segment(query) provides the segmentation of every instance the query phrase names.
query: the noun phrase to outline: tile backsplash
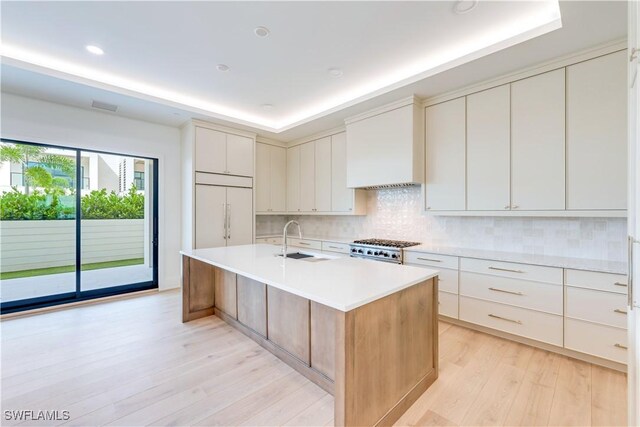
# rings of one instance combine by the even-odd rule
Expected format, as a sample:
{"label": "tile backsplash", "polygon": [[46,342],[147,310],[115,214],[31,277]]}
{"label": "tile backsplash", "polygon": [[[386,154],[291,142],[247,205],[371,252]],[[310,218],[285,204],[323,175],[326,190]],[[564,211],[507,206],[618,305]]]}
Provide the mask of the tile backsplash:
{"label": "tile backsplash", "polygon": [[321,237],[369,238],[374,237],[416,241],[434,245],[524,253],[617,261],[626,261],[626,218],[554,218],[488,217],[457,217],[424,215],[421,208],[421,190],[418,186],[398,189],[368,190],[367,216],[257,216],[257,235],[280,234],[287,219],[298,219],[304,234]]}

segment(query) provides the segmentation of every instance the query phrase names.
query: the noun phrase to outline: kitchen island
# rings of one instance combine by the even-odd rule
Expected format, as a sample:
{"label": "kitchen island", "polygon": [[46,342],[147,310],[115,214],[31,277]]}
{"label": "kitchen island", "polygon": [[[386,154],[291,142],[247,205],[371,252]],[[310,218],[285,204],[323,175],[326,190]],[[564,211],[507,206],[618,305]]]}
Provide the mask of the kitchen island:
{"label": "kitchen island", "polygon": [[182,251],[183,322],[215,314],[247,335],[335,397],[335,425],[390,425],[434,382],[438,375],[437,290],[437,271],[427,269],[305,251],[313,257],[298,259],[280,257],[280,247],[265,244]]}

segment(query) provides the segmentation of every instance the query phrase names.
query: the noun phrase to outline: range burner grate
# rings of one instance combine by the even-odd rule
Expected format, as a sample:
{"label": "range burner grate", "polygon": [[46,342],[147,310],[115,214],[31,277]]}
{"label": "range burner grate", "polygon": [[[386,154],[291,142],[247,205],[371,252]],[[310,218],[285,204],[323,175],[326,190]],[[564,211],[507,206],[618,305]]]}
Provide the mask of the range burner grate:
{"label": "range burner grate", "polygon": [[382,239],[363,239],[361,240],[356,240],[352,243],[357,244],[362,244],[367,245],[387,247],[400,248],[404,248],[418,245],[421,243],[394,240]]}

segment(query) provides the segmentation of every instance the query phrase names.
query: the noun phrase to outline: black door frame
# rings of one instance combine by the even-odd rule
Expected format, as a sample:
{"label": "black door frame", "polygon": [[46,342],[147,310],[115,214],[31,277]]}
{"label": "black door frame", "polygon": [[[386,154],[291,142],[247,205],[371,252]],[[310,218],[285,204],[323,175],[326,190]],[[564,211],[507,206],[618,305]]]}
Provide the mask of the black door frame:
{"label": "black door frame", "polygon": [[[99,150],[87,149],[12,139],[0,138],[0,142],[7,143],[31,145],[75,151],[76,155],[76,212],[75,216],[76,246],[75,292],[70,292],[59,294],[25,299],[0,303],[0,313],[3,314],[52,306],[138,291],[158,288],[158,250],[159,246],[158,219],[158,158]],[[153,161],[152,193],[153,197],[152,206],[153,235],[151,241],[153,265],[152,280],[148,281],[86,291],[81,291],[81,259],[82,255],[81,248],[81,189],[82,185],[81,158],[81,152],[87,152],[139,158]]]}

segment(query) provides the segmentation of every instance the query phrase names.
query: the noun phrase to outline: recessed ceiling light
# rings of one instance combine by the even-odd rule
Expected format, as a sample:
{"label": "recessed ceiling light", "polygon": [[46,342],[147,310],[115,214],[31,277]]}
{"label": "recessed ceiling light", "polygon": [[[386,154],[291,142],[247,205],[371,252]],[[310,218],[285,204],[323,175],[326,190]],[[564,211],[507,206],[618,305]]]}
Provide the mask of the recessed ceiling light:
{"label": "recessed ceiling light", "polygon": [[459,14],[464,14],[469,12],[474,9],[475,9],[478,4],[478,0],[458,0],[455,4],[453,8],[454,13]]}
{"label": "recessed ceiling light", "polygon": [[335,77],[340,77],[344,74],[343,73],[342,69],[338,68],[330,68],[326,71],[332,76]]}
{"label": "recessed ceiling light", "polygon": [[88,52],[89,52],[96,55],[103,55],[104,53],[103,49],[100,48],[100,47],[93,45],[88,45],[85,47]]}
{"label": "recessed ceiling light", "polygon": [[259,26],[254,29],[254,33],[259,37],[264,38],[270,35],[270,30],[267,28],[262,26]]}
{"label": "recessed ceiling light", "polygon": [[217,70],[223,72],[225,72],[229,70],[230,69],[229,66],[228,66],[224,64],[218,64],[216,67]]}
{"label": "recessed ceiling light", "polygon": [[261,107],[266,110],[270,110],[273,109],[274,106],[272,104],[268,104],[268,103],[266,104],[262,104]]}

